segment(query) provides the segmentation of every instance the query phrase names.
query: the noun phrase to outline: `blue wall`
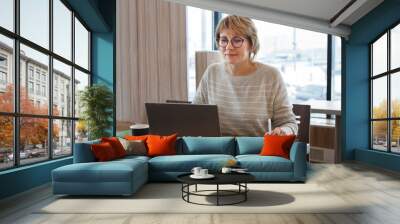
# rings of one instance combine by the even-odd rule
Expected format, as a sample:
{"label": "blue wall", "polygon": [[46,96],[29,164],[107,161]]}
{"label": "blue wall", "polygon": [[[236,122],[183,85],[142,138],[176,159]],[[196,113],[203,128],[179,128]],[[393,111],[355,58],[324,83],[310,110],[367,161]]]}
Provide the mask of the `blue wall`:
{"label": "blue wall", "polygon": [[[377,152],[369,150],[369,107],[370,103],[369,94],[369,48],[368,44],[394,24],[400,21],[400,0],[386,0],[352,26],[351,34],[348,41],[345,41],[345,73],[343,85],[345,89],[342,100],[343,102],[343,119],[345,132],[343,152],[344,159],[350,160],[354,159],[374,165],[378,165],[388,169],[396,169],[390,162],[385,163],[387,156],[382,156]],[[375,160],[383,160],[377,164]],[[360,152],[357,150],[365,150]]]}
{"label": "blue wall", "polygon": [[[93,83],[103,83],[110,87],[115,94],[115,41],[116,4],[115,0],[66,0],[89,27],[92,32],[92,50],[91,54],[92,58],[92,65],[91,69],[93,73],[92,79]],[[0,172],[0,199],[16,194],[47,183],[51,180],[51,171],[56,168],[62,166],[72,163],[72,157],[26,166],[10,170]],[[115,108],[113,119],[115,128]]]}

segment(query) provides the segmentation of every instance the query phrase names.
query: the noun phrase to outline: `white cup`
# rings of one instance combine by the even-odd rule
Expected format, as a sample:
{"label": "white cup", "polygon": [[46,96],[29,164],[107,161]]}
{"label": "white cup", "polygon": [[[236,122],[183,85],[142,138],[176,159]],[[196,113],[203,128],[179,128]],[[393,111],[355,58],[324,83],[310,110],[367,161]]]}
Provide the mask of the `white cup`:
{"label": "white cup", "polygon": [[227,167],[222,167],[222,168],[221,172],[224,173],[229,173],[233,170],[231,168]]}
{"label": "white cup", "polygon": [[208,174],[208,169],[201,169],[200,172],[200,176],[207,176]]}
{"label": "white cup", "polygon": [[194,167],[195,168],[192,168],[191,172],[195,175],[197,175],[198,176],[202,174],[200,173],[202,169],[202,167]]}

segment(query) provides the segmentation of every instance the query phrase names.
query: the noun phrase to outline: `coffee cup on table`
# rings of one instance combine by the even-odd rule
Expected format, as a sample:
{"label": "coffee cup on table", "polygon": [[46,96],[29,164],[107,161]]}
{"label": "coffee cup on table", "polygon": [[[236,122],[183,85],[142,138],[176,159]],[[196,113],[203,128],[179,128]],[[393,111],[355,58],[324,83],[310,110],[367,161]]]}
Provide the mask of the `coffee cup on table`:
{"label": "coffee cup on table", "polygon": [[195,175],[198,176],[202,174],[200,173],[202,169],[202,167],[196,167],[192,168],[191,172]]}
{"label": "coffee cup on table", "polygon": [[200,172],[200,176],[207,176],[208,174],[208,169],[201,169]]}

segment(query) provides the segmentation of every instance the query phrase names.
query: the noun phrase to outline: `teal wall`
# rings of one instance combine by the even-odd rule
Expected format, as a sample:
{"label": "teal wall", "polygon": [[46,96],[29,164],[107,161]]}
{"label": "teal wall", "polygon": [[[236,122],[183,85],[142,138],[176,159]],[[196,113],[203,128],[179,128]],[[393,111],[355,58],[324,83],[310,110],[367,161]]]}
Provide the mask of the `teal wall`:
{"label": "teal wall", "polygon": [[[79,15],[88,26],[92,32],[92,36],[91,40],[92,44],[91,58],[92,60],[91,69],[93,73],[92,79],[93,83],[103,83],[110,87],[115,94],[115,38],[116,4],[115,0],[66,0]],[[54,160],[0,172],[0,199],[22,192],[47,183],[51,181],[51,171],[56,168],[62,166],[72,163],[72,157],[62,159]],[[115,128],[115,106],[113,119]],[[110,132],[116,129],[110,127]]]}
{"label": "teal wall", "polygon": [[[369,120],[369,107],[370,103],[369,92],[369,44],[376,38],[394,24],[400,22],[400,0],[386,0],[372,11],[361,19],[351,27],[352,31],[348,41],[344,42],[345,56],[343,85],[345,89],[342,95],[344,131],[343,157],[347,160],[353,160],[353,159],[374,165],[378,165],[388,169],[397,169],[399,165],[394,165],[389,161],[395,160],[399,158],[395,156],[389,160],[387,156],[383,156],[377,152],[369,150],[369,131],[370,127]],[[378,163],[375,161],[382,160]],[[396,161],[400,164],[400,160]],[[358,150],[365,150],[360,152]]]}

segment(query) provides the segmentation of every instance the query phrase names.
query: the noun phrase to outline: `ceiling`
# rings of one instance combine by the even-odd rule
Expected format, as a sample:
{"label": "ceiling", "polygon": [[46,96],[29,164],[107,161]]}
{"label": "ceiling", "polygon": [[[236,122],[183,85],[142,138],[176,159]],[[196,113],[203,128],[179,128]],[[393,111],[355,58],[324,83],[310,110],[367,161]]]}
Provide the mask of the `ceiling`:
{"label": "ceiling", "polygon": [[240,0],[167,0],[170,1],[180,3],[191,6],[233,14],[241,15],[269,22],[326,33],[344,37],[348,37],[351,32],[351,26],[363,16],[380,4],[384,0],[246,0],[248,1]]}

